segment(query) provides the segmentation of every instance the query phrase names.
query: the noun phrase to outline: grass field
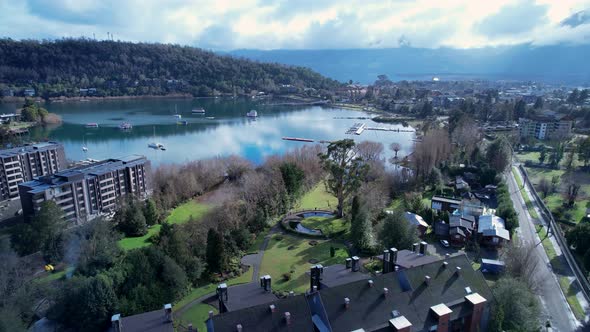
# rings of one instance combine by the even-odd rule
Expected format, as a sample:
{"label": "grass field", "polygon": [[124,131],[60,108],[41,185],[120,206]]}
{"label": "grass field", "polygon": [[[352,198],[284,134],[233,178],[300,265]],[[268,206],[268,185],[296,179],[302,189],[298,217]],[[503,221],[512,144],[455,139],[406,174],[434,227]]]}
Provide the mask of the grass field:
{"label": "grass field", "polygon": [[204,303],[200,303],[185,311],[182,315],[178,316],[185,326],[189,323],[193,323],[193,329],[195,328],[199,331],[206,331],[206,327],[205,322],[208,318],[209,311],[213,311],[216,315],[219,311],[214,307]]}
{"label": "grass field", "polygon": [[333,217],[310,217],[302,220],[301,224],[306,227],[312,229],[320,229],[324,235],[330,237],[336,234],[340,233],[344,234],[349,228],[349,224],[345,219],[341,219]]}
{"label": "grass field", "polygon": [[323,182],[320,182],[310,191],[303,196],[301,200],[296,207],[298,209],[313,209],[317,208],[320,209],[335,210],[337,206],[337,200],[335,196],[325,190],[325,186]]}
{"label": "grass field", "polygon": [[[340,244],[335,243],[331,241],[317,241],[318,244],[314,246],[310,245],[311,240],[288,235],[281,235],[275,234],[272,238],[265,252],[260,272],[262,274],[270,274],[275,281],[273,283],[273,289],[281,291],[293,291],[297,293],[303,293],[308,287],[308,279],[305,274],[311,265],[310,260],[313,259],[324,266],[328,266],[337,263],[343,263],[348,254],[345,248]],[[330,246],[334,246],[337,249],[334,257],[330,257]],[[284,280],[283,274],[292,271],[290,280]]]}
{"label": "grass field", "polygon": [[[210,208],[210,206],[196,202],[194,199],[180,205],[171,211],[170,215],[166,218],[166,222],[173,224],[178,224],[185,223],[191,219],[191,217],[195,220],[200,219]],[[150,238],[159,233],[161,226],[160,224],[152,226],[148,229],[148,233],[140,237],[129,237],[120,239],[119,244],[125,251],[144,247],[151,245]]]}

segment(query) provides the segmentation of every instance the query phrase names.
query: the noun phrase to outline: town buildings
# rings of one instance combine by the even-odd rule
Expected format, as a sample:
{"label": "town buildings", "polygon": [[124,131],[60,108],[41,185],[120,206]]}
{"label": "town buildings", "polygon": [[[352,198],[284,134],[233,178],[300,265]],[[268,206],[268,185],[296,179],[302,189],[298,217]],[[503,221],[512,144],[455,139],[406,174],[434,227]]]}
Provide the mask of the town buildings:
{"label": "town buildings", "polygon": [[101,214],[113,211],[119,198],[126,195],[131,194],[141,197],[147,195],[149,188],[148,176],[151,163],[144,157],[135,155],[119,159],[109,159],[75,168],[68,169],[51,175],[40,177],[32,181],[26,182],[19,185],[19,190],[23,212],[25,218],[33,216],[43,202],[50,200],[54,201],[63,209],[66,219],[77,222],[81,222],[92,219]]}
{"label": "town buildings", "polygon": [[42,176],[50,175],[62,170],[67,167],[63,145],[55,142],[46,142],[35,144],[22,146],[9,149],[0,150],[0,201],[16,198],[19,196],[19,192],[18,185],[23,182],[30,181],[37,177]]}
{"label": "town buildings", "polygon": [[544,112],[542,115],[519,119],[519,133],[521,138],[534,138],[542,140],[547,139],[563,139],[571,136],[574,121],[562,114],[558,114],[551,112]]}

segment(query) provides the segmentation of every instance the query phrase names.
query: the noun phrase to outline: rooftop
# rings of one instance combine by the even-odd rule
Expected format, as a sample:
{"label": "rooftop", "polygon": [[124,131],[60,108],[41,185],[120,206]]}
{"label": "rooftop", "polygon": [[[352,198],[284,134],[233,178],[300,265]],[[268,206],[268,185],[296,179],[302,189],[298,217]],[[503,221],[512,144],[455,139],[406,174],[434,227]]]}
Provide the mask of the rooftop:
{"label": "rooftop", "polygon": [[[243,284],[228,288],[228,300],[226,303],[226,308],[230,311],[234,311],[253,306],[272,302],[277,300],[277,297],[271,292],[267,292],[262,288],[261,288],[259,283],[254,282]],[[215,304],[218,303],[216,299]]]}
{"label": "rooftop", "polygon": [[428,225],[421,216],[411,212],[405,212],[404,215],[405,219],[412,225],[417,226],[422,226],[427,228],[429,226]]}
{"label": "rooftop", "polygon": [[497,236],[508,240],[510,239],[509,232],[505,228],[505,223],[503,219],[497,216],[493,215],[483,215],[479,217],[478,228],[478,233],[482,233],[485,236]]}
{"label": "rooftop", "polygon": [[[422,265],[431,263],[440,260],[440,258],[436,256],[430,255],[422,255],[417,252],[413,252],[410,250],[403,249],[398,251],[396,264],[401,267],[407,269],[420,266]],[[383,255],[377,256],[377,258],[381,260],[383,259]]]}
{"label": "rooftop", "polygon": [[39,143],[27,145],[0,150],[0,157],[8,157],[39,151],[43,151],[56,148],[62,145],[56,142],[42,142]]}
{"label": "rooftop", "polygon": [[[166,321],[164,314],[164,309],[157,310],[121,318],[122,332],[174,332],[173,322]],[[114,332],[115,330],[111,328],[108,332]]]}
{"label": "rooftop", "polygon": [[[349,283],[355,281],[370,279],[370,275],[360,272],[352,272],[351,268],[347,269],[345,265],[341,264],[337,264],[325,267],[324,268],[322,276],[321,284],[327,287],[333,287]],[[306,275],[309,275],[309,272],[306,272]]]}

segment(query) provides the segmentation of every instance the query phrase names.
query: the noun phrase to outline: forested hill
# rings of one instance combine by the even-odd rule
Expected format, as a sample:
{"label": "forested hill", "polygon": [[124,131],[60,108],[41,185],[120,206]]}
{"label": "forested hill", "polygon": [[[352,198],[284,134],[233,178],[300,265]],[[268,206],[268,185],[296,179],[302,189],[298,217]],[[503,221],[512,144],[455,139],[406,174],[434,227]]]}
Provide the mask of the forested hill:
{"label": "forested hill", "polygon": [[215,91],[222,93],[249,93],[253,90],[272,92],[279,91],[281,85],[290,85],[302,89],[306,87],[321,90],[335,88],[338,83],[306,68],[270,63],[264,63],[222,55],[196,48],[176,45],[87,40],[89,39],[65,39],[54,41],[43,41],[0,39],[0,91],[12,90],[17,95],[24,92],[24,88],[34,88],[36,95],[45,97],[72,96],[87,94],[102,96],[137,95],[160,95],[172,93],[188,93],[198,96],[210,96]]}

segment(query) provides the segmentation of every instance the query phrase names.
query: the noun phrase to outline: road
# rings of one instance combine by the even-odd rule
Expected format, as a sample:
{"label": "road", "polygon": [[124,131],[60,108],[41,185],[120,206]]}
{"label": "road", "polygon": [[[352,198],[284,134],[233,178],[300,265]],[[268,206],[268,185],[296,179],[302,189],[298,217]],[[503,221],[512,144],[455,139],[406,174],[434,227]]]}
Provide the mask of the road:
{"label": "road", "polygon": [[543,314],[542,321],[550,320],[554,331],[562,332],[569,331],[576,331],[580,325],[573,314],[559,285],[558,280],[551,268],[550,262],[538,237],[532,219],[527,211],[525,203],[512,173],[508,174],[508,186],[515,209],[518,214],[520,227],[518,233],[519,237],[526,242],[537,244],[535,247],[535,252],[543,264],[540,264],[536,271],[536,279],[538,286],[540,299],[543,306]]}

